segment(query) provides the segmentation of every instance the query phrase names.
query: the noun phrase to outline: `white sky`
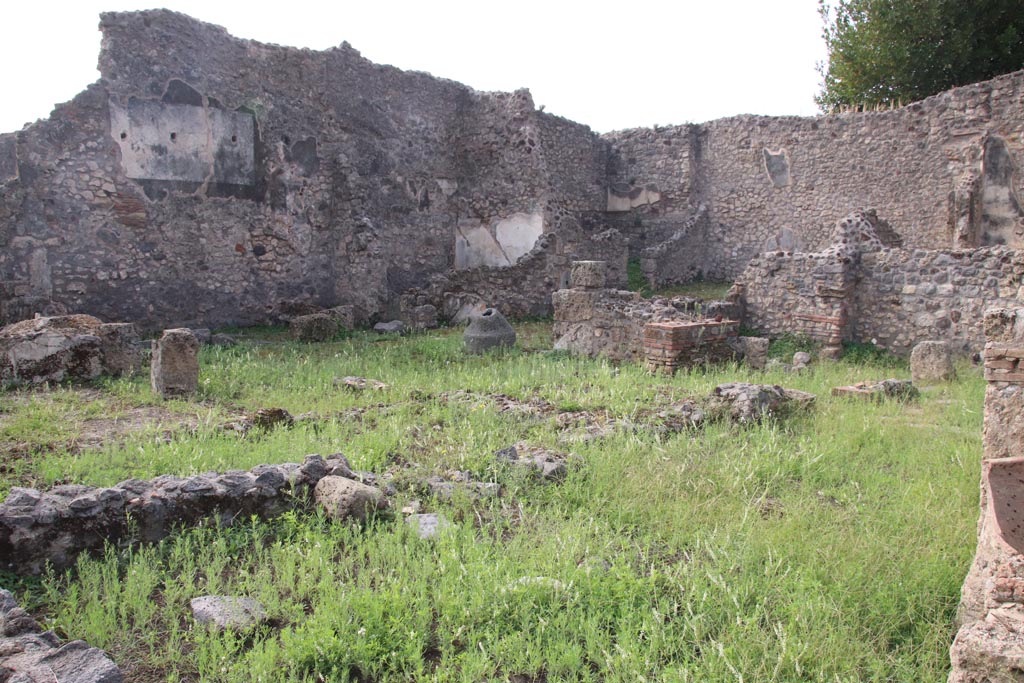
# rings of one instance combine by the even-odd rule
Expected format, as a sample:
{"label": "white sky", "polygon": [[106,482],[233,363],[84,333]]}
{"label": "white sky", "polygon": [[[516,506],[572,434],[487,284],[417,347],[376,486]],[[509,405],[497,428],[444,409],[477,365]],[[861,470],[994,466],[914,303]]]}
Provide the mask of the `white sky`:
{"label": "white sky", "polygon": [[[262,0],[163,0],[163,6],[227,28],[232,35],[285,45],[325,49],[346,40],[370,60],[453,79],[480,90],[530,89],[537,105],[602,132],[622,128],[703,121],[741,113],[813,115],[820,79],[815,65],[826,58],[816,0],[651,0],[644,2],[525,0],[498,3],[491,0],[287,0],[270,3]],[[27,122],[46,117],[55,103],[68,100],[98,78],[96,67],[100,42],[97,17],[101,11],[151,8],[154,4],[115,0],[2,0],[0,14],[0,133],[19,129]]]}

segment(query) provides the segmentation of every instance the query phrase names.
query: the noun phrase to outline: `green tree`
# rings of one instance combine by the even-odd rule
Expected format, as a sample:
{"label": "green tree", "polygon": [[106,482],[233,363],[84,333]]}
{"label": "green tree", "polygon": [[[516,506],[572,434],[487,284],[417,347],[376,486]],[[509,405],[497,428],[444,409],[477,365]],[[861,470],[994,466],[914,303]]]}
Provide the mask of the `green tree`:
{"label": "green tree", "polygon": [[820,67],[823,78],[822,90],[815,100],[824,110],[839,105],[872,105],[914,101],[948,89],[1024,68],[1024,0],[819,0],[819,11],[824,23],[823,36],[827,44],[829,61]]}

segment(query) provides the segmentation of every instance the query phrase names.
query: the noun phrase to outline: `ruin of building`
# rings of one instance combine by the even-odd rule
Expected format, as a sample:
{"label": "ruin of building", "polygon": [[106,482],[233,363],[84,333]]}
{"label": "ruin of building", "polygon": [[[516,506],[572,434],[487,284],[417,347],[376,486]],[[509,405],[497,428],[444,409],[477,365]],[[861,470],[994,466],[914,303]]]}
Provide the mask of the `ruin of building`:
{"label": "ruin of building", "polygon": [[[810,118],[740,116],[703,123],[596,134],[583,125],[537,110],[528,91],[484,94],[452,81],[371,63],[346,44],[321,52],[236,39],[222,29],[167,10],[103,14],[99,80],[44,119],[0,139],[0,323],[70,311],[134,322],[143,330],[268,323],[319,310],[351,305],[365,320],[397,317],[405,302],[435,306],[444,321],[488,304],[511,316],[550,314],[552,293],[566,286],[573,260],[607,261],[609,286],[623,287],[627,260],[634,260],[654,287],[693,280],[744,280],[749,311],[759,327],[770,334],[806,328],[818,337],[869,340],[903,352],[922,339],[948,339],[959,349],[980,348],[985,304],[1009,305],[1021,299],[1022,212],[1017,198],[1024,71],[956,89],[892,111],[835,114]],[[883,250],[863,254],[845,273],[826,273],[806,257],[830,248],[835,221],[866,207],[882,226]],[[758,283],[773,282],[773,274],[784,275],[793,309],[765,313]]]}

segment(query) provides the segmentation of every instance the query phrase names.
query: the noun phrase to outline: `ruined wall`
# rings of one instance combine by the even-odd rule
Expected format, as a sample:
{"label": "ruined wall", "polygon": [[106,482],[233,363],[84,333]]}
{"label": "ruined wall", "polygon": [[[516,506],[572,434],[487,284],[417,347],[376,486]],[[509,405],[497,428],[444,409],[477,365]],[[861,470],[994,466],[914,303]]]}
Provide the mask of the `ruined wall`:
{"label": "ruined wall", "polygon": [[1024,299],[1024,251],[999,246],[972,250],[909,250],[891,249],[857,255],[854,259],[830,253],[770,252],[753,259],[740,278],[745,308],[744,323],[775,335],[786,333],[802,334],[824,341],[836,335],[847,341],[872,342],[897,353],[908,354],[916,343],[926,340],[946,340],[954,351],[962,354],[979,353],[984,343],[984,311],[991,306],[1019,306]]}
{"label": "ruined wall", "polygon": [[[536,111],[528,92],[478,93],[457,83],[371,63],[346,45],[322,52],[280,47],[232,38],[222,29],[167,11],[104,14],[100,81],[46,119],[0,141],[0,319],[13,321],[35,312],[86,311],[105,318],[137,320],[143,327],[266,322],[296,310],[354,303],[372,316],[386,310],[403,290],[426,285],[432,275],[454,269],[508,265],[532,250],[539,235],[558,230],[562,220],[578,230],[604,231],[603,224],[575,221],[575,213],[602,210],[605,147],[587,128]],[[572,238],[586,245],[586,234]]]}
{"label": "ruined wall", "polygon": [[[959,88],[893,111],[839,114],[812,118],[740,116],[702,124],[618,132],[604,136],[612,146],[609,181],[624,181],[623,191],[631,187],[640,205],[629,209],[635,223],[644,225],[638,238],[649,248],[666,239],[664,216],[679,213],[683,205],[706,204],[711,222],[707,237],[697,236],[680,250],[704,252],[702,275],[713,279],[733,279],[753,256],[766,250],[817,251],[828,245],[829,225],[857,207],[873,206],[910,248],[969,247],[992,245],[1024,246],[1024,224],[1018,198],[1022,190],[1019,169],[1024,158],[1024,142],[1019,123],[1024,113],[1024,71]],[[662,194],[661,201],[642,203],[648,186],[656,186]]]}
{"label": "ruined wall", "polygon": [[1020,678],[1020,663],[1024,658],[1024,530],[1019,499],[1024,493],[1024,459],[1020,455],[1024,446],[1024,374],[1020,363],[1024,360],[1024,308],[996,308],[987,312],[984,323],[986,344],[984,354],[986,386],[984,410],[983,452],[977,549],[973,562],[963,586],[958,613],[960,628],[950,649],[952,667],[948,683],[972,683],[976,681],[1011,681]]}

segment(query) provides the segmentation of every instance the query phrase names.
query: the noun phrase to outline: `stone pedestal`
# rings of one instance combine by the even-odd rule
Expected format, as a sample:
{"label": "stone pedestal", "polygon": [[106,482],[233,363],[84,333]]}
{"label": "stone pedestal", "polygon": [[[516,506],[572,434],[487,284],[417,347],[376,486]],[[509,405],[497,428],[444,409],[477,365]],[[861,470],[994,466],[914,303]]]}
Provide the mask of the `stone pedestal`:
{"label": "stone pedestal", "polygon": [[924,341],[919,343],[913,348],[910,359],[912,381],[917,385],[949,381],[954,378],[955,374],[951,352],[948,344],[943,341]]}
{"label": "stone pedestal", "polygon": [[154,391],[164,398],[172,398],[188,396],[197,392],[199,375],[198,354],[200,343],[188,328],[178,328],[164,331],[160,340],[152,342],[151,384]]}

